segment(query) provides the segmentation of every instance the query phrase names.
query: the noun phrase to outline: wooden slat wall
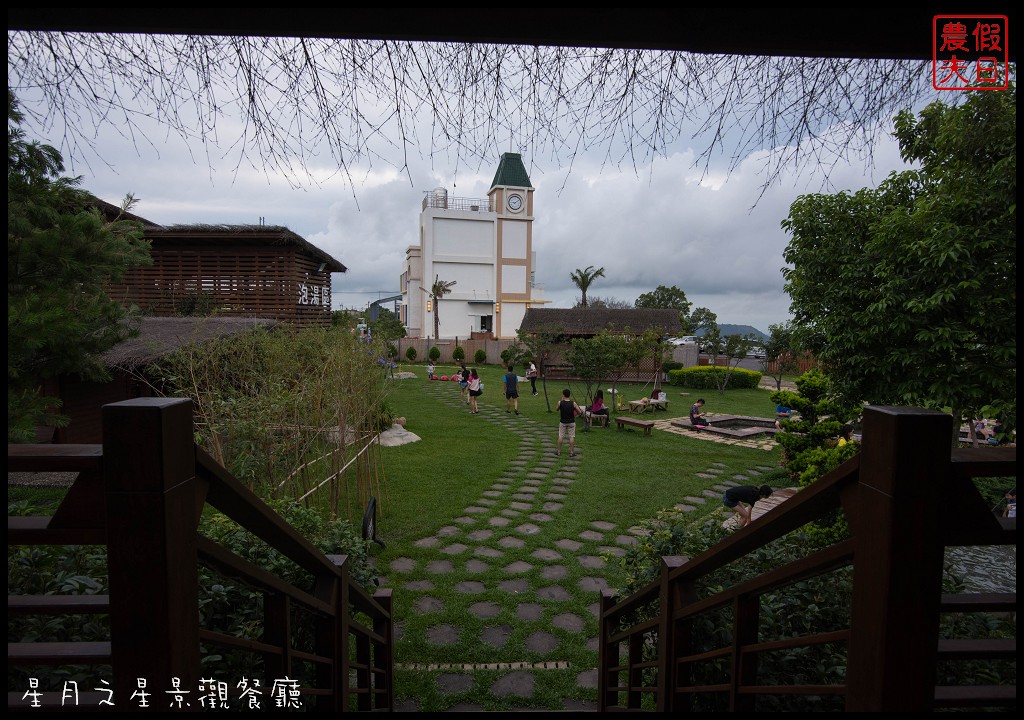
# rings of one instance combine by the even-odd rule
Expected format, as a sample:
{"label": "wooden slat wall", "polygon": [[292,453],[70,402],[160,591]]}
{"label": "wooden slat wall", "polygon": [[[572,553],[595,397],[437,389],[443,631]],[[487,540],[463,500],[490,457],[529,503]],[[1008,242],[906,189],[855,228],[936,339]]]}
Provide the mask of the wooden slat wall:
{"label": "wooden slat wall", "polygon": [[[257,245],[243,245],[228,247],[162,244],[152,248],[153,265],[135,268],[126,275],[124,282],[110,287],[110,296],[127,304],[135,304],[154,316],[180,316],[182,302],[203,295],[210,296],[217,315],[271,318],[304,326],[317,325],[326,327],[330,325],[330,272],[317,273],[319,261],[305,254],[298,247]],[[304,303],[302,293],[303,285],[306,289]]]}

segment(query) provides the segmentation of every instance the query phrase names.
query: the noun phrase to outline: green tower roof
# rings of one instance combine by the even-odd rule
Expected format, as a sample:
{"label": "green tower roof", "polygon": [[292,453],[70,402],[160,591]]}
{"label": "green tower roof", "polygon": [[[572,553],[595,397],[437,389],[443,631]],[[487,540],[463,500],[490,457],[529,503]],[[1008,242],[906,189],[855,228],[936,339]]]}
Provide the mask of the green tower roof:
{"label": "green tower roof", "polygon": [[492,182],[491,188],[498,186],[532,187],[530,180],[520,154],[516,153],[502,153],[498,168]]}

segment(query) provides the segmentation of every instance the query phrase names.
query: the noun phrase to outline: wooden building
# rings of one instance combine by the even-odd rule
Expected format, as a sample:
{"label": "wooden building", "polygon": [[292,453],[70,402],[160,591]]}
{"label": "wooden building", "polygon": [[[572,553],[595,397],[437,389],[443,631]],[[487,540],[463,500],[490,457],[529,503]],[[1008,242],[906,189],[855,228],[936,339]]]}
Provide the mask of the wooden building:
{"label": "wooden building", "polygon": [[163,227],[144,222],[144,235],[151,243],[152,265],[132,268],[121,283],[109,287],[111,295],[126,304],[138,305],[149,316],[211,315],[223,317],[266,318],[302,326],[329,326],[331,322],[331,273],[345,272],[347,268],[340,262],[285,227],[257,225],[179,225]]}

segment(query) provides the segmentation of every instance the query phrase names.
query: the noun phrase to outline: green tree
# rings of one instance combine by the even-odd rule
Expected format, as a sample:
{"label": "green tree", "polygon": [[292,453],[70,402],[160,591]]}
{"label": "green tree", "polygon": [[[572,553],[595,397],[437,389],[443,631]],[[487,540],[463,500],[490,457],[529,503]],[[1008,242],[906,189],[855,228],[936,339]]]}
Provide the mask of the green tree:
{"label": "green tree", "polygon": [[440,281],[439,276],[435,276],[435,281],[431,288],[430,296],[433,301],[434,329],[434,338],[436,342],[439,338],[439,304],[444,295],[451,293],[451,289],[456,283],[456,281]]}
{"label": "green tree", "polygon": [[588,407],[592,402],[594,390],[619,367],[623,365],[625,360],[622,353],[623,346],[614,336],[607,332],[602,332],[590,338],[574,338],[565,358],[571,367],[573,374],[584,383]]}
{"label": "green tree", "polygon": [[697,335],[699,331],[704,330],[705,337],[710,330],[717,330],[717,315],[707,308],[703,307],[698,307],[693,310],[691,314],[683,318],[683,335]]}
{"label": "green tree", "polygon": [[676,286],[667,287],[660,284],[654,291],[642,294],[635,301],[635,308],[666,309],[674,309],[679,311],[681,322],[685,329],[688,324],[687,320],[689,315],[692,304],[686,297],[685,292]]}
{"label": "green tree", "polygon": [[400,320],[392,311],[385,309],[381,309],[376,320],[371,325],[371,333],[374,338],[378,338],[387,342],[391,342],[398,339],[406,336],[406,331]]}
{"label": "green tree", "polygon": [[130,267],[152,263],[148,243],[143,239],[141,223],[122,219],[135,201],[129,195],[124,202],[121,216],[110,222],[99,213],[90,194],[78,188],[79,179],[59,176],[64,169],[61,155],[55,148],[27,141],[20,127],[22,119],[15,97],[9,91],[8,190],[8,441],[27,441],[33,439],[35,426],[41,424],[63,425],[68,419],[53,412],[60,401],[42,395],[40,383],[63,374],[74,374],[86,379],[103,380],[110,377],[98,356],[134,332],[128,322],[129,310],[107,296],[106,283],[119,281]]}
{"label": "green tree", "polygon": [[562,338],[565,332],[563,328],[553,325],[544,325],[531,332],[527,332],[521,329],[517,330],[518,342],[524,346],[527,351],[524,359],[532,359],[537,366],[542,383],[542,387],[548,412],[551,412],[551,405],[546,385],[547,371],[547,365],[554,352],[555,346]]}
{"label": "green tree", "polygon": [[[791,375],[797,372],[799,367],[798,360],[799,346],[797,345],[793,327],[791,321],[784,324],[770,324],[769,329],[769,338],[764,343],[765,357],[762,363],[765,373],[770,375],[776,382],[776,389],[781,390],[782,377],[787,374]],[[774,363],[774,371],[769,373],[767,368]]]}
{"label": "green tree", "polygon": [[968,419],[985,405],[1000,402],[1016,408],[1016,198],[1015,87],[1006,92],[975,92],[956,108],[934,102],[916,117],[906,111],[896,117],[896,134],[905,161],[918,163],[921,168],[892,174],[876,189],[865,188],[855,193],[818,194],[799,197],[782,225],[793,236],[783,256],[791,267],[783,270],[800,341],[826,366],[844,399],[880,404],[909,404],[932,408],[952,408],[954,419]]}
{"label": "green tree", "polygon": [[[732,371],[747,354],[755,342],[755,336],[734,334],[722,337],[717,324],[705,335],[706,349],[709,355],[713,378],[720,394],[724,394],[732,375]],[[719,366],[719,359],[723,355],[725,359],[724,365]]]}
{"label": "green tree", "polygon": [[599,268],[595,270],[593,266],[588,266],[583,270],[577,269],[570,274],[571,281],[581,290],[581,299],[578,306],[584,308],[588,307],[587,294],[589,288],[596,279],[605,276],[603,267]]}

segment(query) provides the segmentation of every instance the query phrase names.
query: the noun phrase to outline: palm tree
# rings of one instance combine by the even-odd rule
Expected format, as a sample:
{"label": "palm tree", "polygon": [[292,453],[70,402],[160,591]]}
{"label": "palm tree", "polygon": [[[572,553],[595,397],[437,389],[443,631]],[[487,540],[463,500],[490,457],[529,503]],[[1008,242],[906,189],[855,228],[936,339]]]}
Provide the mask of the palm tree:
{"label": "palm tree", "polygon": [[440,281],[439,276],[435,276],[435,281],[431,288],[431,297],[434,301],[434,306],[433,310],[434,316],[434,337],[435,341],[439,339],[439,300],[445,295],[451,293],[451,287],[455,285],[457,281]]}
{"label": "palm tree", "polygon": [[602,267],[594,271],[593,266],[589,266],[582,270],[578,269],[571,273],[570,277],[573,282],[581,290],[581,300],[580,307],[587,307],[587,291],[593,281],[600,277],[604,277],[604,268]]}

